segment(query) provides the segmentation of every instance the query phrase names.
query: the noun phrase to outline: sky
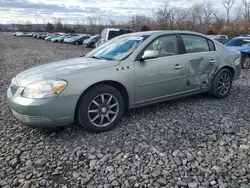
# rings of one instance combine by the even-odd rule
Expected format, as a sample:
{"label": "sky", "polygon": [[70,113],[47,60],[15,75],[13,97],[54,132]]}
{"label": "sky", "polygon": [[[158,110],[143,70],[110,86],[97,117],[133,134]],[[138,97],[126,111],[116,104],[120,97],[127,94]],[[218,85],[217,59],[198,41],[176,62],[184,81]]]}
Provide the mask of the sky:
{"label": "sky", "polygon": [[[0,23],[6,24],[17,23],[24,23],[28,22],[37,23],[43,23],[52,22],[59,19],[64,23],[72,24],[78,22],[76,21],[82,22],[88,18],[86,17],[100,17],[104,20],[125,21],[129,20],[133,15],[138,14],[146,15],[150,16],[152,12],[162,6],[164,0],[0,0]],[[201,0],[168,0],[169,4],[178,7],[187,7],[191,6],[196,3],[201,3]],[[224,14],[224,9],[220,1],[222,0],[211,0],[214,7],[220,14]],[[239,2],[240,5],[240,0],[236,0],[236,7]],[[204,0],[205,2],[209,0]]]}

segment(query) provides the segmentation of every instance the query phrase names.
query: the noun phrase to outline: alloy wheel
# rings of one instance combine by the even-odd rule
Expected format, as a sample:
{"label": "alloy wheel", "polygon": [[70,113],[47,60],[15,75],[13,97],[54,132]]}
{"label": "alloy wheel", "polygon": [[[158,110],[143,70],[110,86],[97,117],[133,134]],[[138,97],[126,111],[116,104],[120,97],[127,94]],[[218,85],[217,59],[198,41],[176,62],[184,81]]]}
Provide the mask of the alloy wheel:
{"label": "alloy wheel", "polygon": [[98,127],[105,127],[110,125],[116,118],[119,112],[119,104],[117,99],[113,95],[106,93],[104,93],[94,98],[91,102],[88,108],[88,117],[90,122],[94,125]]}
{"label": "alloy wheel", "polygon": [[231,83],[231,79],[229,74],[227,73],[223,73],[220,77],[218,84],[218,93],[219,91],[220,95],[224,95],[228,93],[230,88]]}

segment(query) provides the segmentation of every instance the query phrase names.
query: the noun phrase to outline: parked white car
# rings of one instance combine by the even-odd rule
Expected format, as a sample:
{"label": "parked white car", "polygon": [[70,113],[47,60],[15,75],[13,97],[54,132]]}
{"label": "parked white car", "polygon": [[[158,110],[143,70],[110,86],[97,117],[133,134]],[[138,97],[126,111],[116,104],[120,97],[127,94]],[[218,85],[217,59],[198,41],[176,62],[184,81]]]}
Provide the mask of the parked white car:
{"label": "parked white car", "polygon": [[71,36],[68,34],[64,34],[59,36],[55,38],[52,38],[51,41],[53,42],[61,42],[62,43],[66,37]]}
{"label": "parked white car", "polygon": [[228,39],[228,36],[226,35],[206,35],[209,36],[210,38],[217,39]]}
{"label": "parked white car", "polygon": [[17,32],[15,36],[20,37],[32,37],[33,35],[33,33],[28,32],[30,33],[24,32]]}
{"label": "parked white car", "polygon": [[106,28],[102,31],[100,40],[97,43],[96,41],[96,46],[98,46],[116,37],[124,34],[133,33],[134,31],[135,30],[120,28]]}

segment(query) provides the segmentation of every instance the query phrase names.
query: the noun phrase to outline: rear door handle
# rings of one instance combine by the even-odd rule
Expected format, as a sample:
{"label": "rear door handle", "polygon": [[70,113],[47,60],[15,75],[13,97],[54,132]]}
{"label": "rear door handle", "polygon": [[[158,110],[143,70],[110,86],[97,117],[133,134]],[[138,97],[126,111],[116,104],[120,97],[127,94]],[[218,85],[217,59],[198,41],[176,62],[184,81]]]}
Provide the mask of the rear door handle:
{"label": "rear door handle", "polygon": [[180,69],[184,67],[178,64],[176,64],[174,68],[175,69]]}

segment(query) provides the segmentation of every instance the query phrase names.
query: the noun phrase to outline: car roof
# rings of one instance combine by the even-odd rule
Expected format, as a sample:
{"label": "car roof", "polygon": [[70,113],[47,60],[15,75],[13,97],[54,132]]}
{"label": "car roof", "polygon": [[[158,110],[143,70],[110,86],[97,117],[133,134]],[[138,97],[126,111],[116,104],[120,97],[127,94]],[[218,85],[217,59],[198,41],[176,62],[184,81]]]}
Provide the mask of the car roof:
{"label": "car roof", "polygon": [[111,30],[109,31],[116,30],[129,30],[134,31],[132,29],[128,28],[106,28],[103,30],[107,29],[105,30]]}
{"label": "car roof", "polygon": [[245,40],[246,39],[250,40],[250,37],[236,37],[232,39],[240,39]]}
{"label": "car roof", "polygon": [[126,34],[127,35],[135,36],[142,35],[148,35],[155,36],[167,34],[178,34],[176,33],[183,34],[190,34],[197,35],[209,38],[209,37],[200,33],[188,31],[176,30],[158,30],[154,31],[150,31],[138,32]]}

